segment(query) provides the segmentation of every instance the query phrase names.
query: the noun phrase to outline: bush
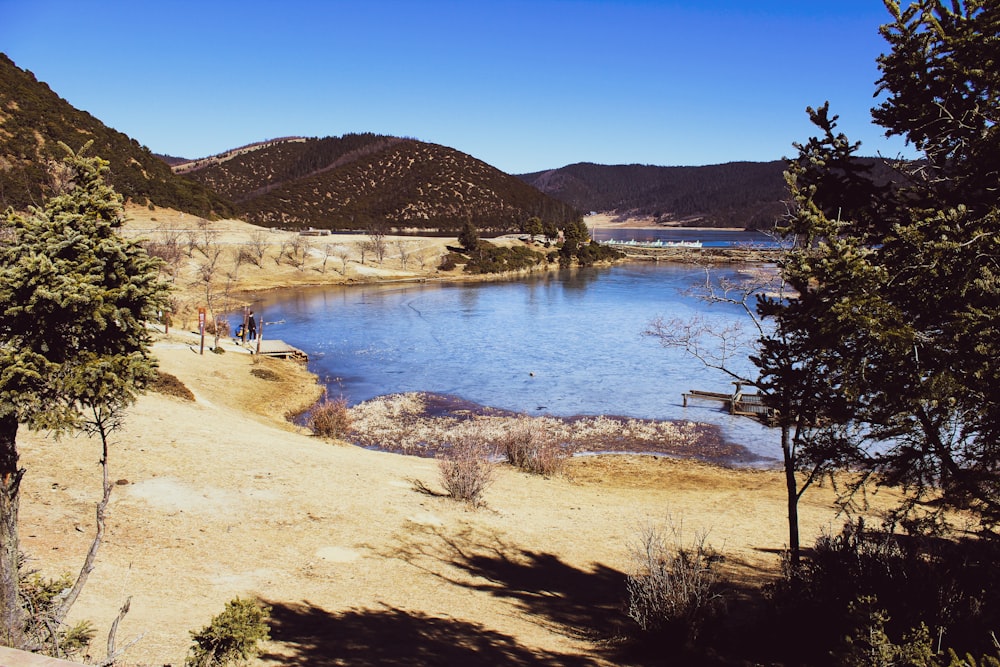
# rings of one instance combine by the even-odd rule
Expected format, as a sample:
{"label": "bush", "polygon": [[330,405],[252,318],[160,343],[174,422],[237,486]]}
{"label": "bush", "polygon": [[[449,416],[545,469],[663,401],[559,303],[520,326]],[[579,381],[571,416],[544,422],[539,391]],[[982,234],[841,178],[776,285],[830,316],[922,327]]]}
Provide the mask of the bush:
{"label": "bush", "polygon": [[962,653],[984,654],[994,649],[990,633],[1000,626],[1000,576],[994,564],[1000,559],[997,542],[987,539],[949,540],[936,535],[902,535],[887,527],[871,529],[861,520],[847,522],[839,533],[818,537],[809,559],[795,569],[787,568],[784,576],[768,589],[775,634],[791,638],[783,648],[790,653],[818,664],[834,646],[851,636],[857,646],[869,637],[885,651],[918,649],[917,633],[923,625],[944,645]]}
{"label": "bush", "polygon": [[539,265],[544,261],[544,257],[541,253],[535,252],[524,246],[506,247],[500,247],[484,242],[480,246],[479,251],[471,256],[464,269],[466,273],[478,274],[501,273],[511,271],[529,270]]}
{"label": "bush", "polygon": [[[630,549],[634,571],[627,576],[628,614],[644,633],[662,634],[666,640],[694,643],[702,624],[717,611],[722,600],[717,591],[718,576],[714,564],[719,560],[714,551],[707,546],[705,534],[699,534],[690,547],[683,546],[679,529],[671,524],[668,530],[649,526],[641,532],[638,543]],[[671,544],[667,532],[673,538]]]}
{"label": "bush", "polygon": [[268,621],[270,608],[251,600],[238,597],[226,603],[224,611],[212,618],[210,624],[198,632],[191,632],[194,643],[184,664],[190,667],[207,667],[234,664],[252,659],[259,654],[259,642],[269,639]]}
{"label": "bush", "polygon": [[495,470],[495,465],[491,457],[492,452],[483,440],[470,436],[464,436],[458,438],[449,448],[438,455],[438,460],[441,482],[451,497],[466,502],[474,507],[482,505],[482,495],[492,482]]}
{"label": "bush", "polygon": [[[54,622],[53,612],[73,583],[72,577],[68,574],[54,579],[45,578],[35,571],[20,574],[19,592],[26,619],[25,633],[30,642],[42,647],[41,653],[61,658],[72,657],[84,651],[89,645],[96,633],[94,626],[88,621],[84,620],[69,628]],[[23,559],[19,564],[19,568],[24,566]]]}
{"label": "bush", "polygon": [[184,385],[180,379],[171,374],[158,371],[155,377],[150,381],[149,388],[152,391],[190,401],[194,401],[195,397],[192,391]]}
{"label": "bush", "polygon": [[322,400],[313,407],[308,418],[308,426],[314,434],[322,437],[342,439],[351,432],[352,422],[346,398],[342,397],[331,399],[326,395]]}
{"label": "bush", "polygon": [[863,596],[851,604],[849,611],[852,618],[853,632],[844,639],[835,656],[836,663],[845,667],[890,667],[894,665],[907,665],[929,667],[940,664],[934,657],[933,643],[927,626],[923,624],[903,637],[903,641],[898,645],[892,642],[884,627],[889,620],[885,611],[879,608],[875,597]]}
{"label": "bush", "polygon": [[504,454],[511,465],[525,472],[548,476],[561,472],[564,467],[567,455],[557,439],[539,428],[530,419],[520,419],[501,435],[498,443],[500,451]]}
{"label": "bush", "polygon": [[450,252],[443,257],[438,267],[438,270],[443,271],[450,271],[456,268],[459,263],[465,262],[465,259],[460,253]]}

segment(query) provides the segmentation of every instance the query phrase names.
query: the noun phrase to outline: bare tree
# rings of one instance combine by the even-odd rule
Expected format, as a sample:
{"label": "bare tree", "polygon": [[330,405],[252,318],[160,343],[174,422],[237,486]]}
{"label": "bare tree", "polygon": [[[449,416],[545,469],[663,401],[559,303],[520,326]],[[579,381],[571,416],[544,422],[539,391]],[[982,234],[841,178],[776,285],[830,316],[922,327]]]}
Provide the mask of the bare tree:
{"label": "bare tree", "polygon": [[[809,369],[808,362],[795,357],[791,341],[774,341],[772,331],[756,307],[759,295],[783,296],[786,288],[780,274],[775,270],[760,268],[744,273],[739,280],[715,279],[711,270],[706,267],[704,283],[693,290],[694,294],[708,302],[739,307],[746,316],[743,321],[719,325],[701,317],[689,319],[654,319],[644,333],[657,339],[662,346],[682,350],[741,386],[755,388],[771,411],[769,420],[779,428],[787,495],[790,558],[793,565],[798,565],[800,553],[798,522],[798,502],[804,493],[830,466],[831,462],[823,447],[824,428],[810,421],[810,404],[824,399],[824,380]],[[763,382],[763,369],[758,367],[761,345],[785,345],[788,352],[783,358],[784,368],[777,370],[787,382],[780,386]],[[800,481],[799,472],[806,472]]]}
{"label": "bare tree", "polygon": [[319,269],[318,270],[322,273],[326,274],[327,264],[330,257],[333,253],[333,248],[332,244],[327,243],[322,246],[323,259]]}
{"label": "bare tree", "polygon": [[380,266],[382,265],[387,251],[387,246],[386,239],[387,227],[384,221],[374,222],[368,226],[367,230],[371,250]]}
{"label": "bare tree", "polygon": [[151,239],[142,244],[150,256],[157,257],[163,261],[161,272],[169,276],[171,281],[175,281],[179,270],[182,256],[181,242],[182,238],[180,232],[166,230],[161,232],[158,239]]}
{"label": "bare tree", "polygon": [[409,246],[409,242],[402,239],[397,239],[395,243],[402,267],[405,271],[411,252]]}
{"label": "bare tree", "polygon": [[250,245],[249,243],[250,256],[253,262],[258,268],[262,267],[263,260],[268,244],[266,233],[262,230],[255,230],[250,236]]}
{"label": "bare tree", "polygon": [[193,258],[194,251],[199,248],[199,240],[196,234],[191,230],[186,230],[181,233],[181,238],[186,254],[189,258]]}
{"label": "bare tree", "polygon": [[232,249],[231,256],[231,270],[227,272],[227,276],[230,280],[234,281],[238,280],[239,270],[242,265],[250,260],[250,256],[246,249],[240,245]]}
{"label": "bare tree", "polygon": [[281,239],[281,241],[277,255],[275,257],[275,261],[276,265],[280,265],[286,254],[290,255],[292,247],[292,240],[286,237]]}
{"label": "bare tree", "polygon": [[292,240],[289,253],[289,263],[301,272],[304,268],[312,249],[311,244],[307,238],[297,234]]}
{"label": "bare tree", "polygon": [[360,264],[364,265],[366,260],[366,256],[373,251],[372,243],[369,239],[364,241],[359,241],[355,242],[355,246],[356,246],[359,252],[360,256]]}
{"label": "bare tree", "polygon": [[334,255],[341,260],[342,269],[341,271],[342,275],[347,276],[347,270],[348,260],[351,254],[349,248],[339,244],[335,249]]}

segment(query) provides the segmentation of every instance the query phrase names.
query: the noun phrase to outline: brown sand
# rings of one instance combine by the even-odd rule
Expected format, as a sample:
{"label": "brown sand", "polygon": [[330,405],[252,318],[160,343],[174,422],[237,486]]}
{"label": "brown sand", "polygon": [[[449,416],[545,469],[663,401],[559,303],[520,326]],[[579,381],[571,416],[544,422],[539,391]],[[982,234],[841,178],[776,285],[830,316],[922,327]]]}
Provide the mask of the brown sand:
{"label": "brown sand", "polygon": [[[94,571],[71,617],[93,621],[99,633],[91,652],[101,659],[106,634],[124,599],[132,597],[131,609],[118,630],[118,646],[133,642],[123,661],[143,665],[181,664],[190,645],[189,631],[201,628],[235,596],[257,596],[273,606],[274,627],[261,664],[612,664],[614,647],[605,640],[628,625],[622,611],[629,545],[643,526],[671,519],[689,539],[706,530],[709,544],[723,551],[732,575],[751,582],[772,576],[787,538],[784,485],[778,470],[730,470],[690,461],[638,456],[581,457],[572,461],[565,475],[548,480],[502,467],[485,497],[486,507],[475,510],[442,495],[435,461],[335,444],[312,437],[283,417],[310,404],[319,394],[314,378],[294,362],[255,359],[226,343],[227,354],[198,353],[194,337],[177,333],[158,337],[154,350],[163,371],[176,375],[197,397],[194,402],[152,393],[140,399],[115,437],[110,463],[116,485],[108,513],[108,531]],[[99,446],[85,437],[52,438],[22,430],[22,547],[47,575],[78,571],[93,534],[93,512],[100,493]],[[839,523],[829,488],[807,492],[800,506],[803,543]],[[278,379],[261,379],[250,372],[261,367],[273,370]]]}

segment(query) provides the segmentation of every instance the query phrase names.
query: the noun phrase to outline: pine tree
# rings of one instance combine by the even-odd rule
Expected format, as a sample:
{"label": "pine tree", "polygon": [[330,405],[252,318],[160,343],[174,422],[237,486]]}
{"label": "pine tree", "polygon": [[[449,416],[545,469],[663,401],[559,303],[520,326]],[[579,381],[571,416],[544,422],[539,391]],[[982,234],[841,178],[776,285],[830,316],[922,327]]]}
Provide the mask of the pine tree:
{"label": "pine tree", "polygon": [[478,231],[469,218],[467,219],[460,230],[457,240],[467,252],[473,253],[479,250],[481,242]]}
{"label": "pine tree", "polygon": [[[771,302],[766,306],[777,322],[777,336],[792,337],[842,401],[818,415],[817,419],[863,427],[867,445],[864,453],[845,441],[840,446],[888,483],[904,485],[908,492],[907,510],[943,494],[935,508],[960,507],[976,511],[986,527],[995,527],[1000,516],[1000,358],[1000,129],[1000,9],[995,2],[922,0],[902,10],[896,2],[887,2],[894,21],[881,28],[893,51],[880,59],[880,89],[890,95],[873,113],[876,121],[920,150],[924,159],[899,165],[899,175],[892,187],[878,189],[857,167],[856,147],[835,131],[836,117],[829,118],[826,106],[810,113],[823,135],[800,147],[800,156],[790,164],[788,179],[797,207],[787,230],[803,243],[782,265],[784,276],[800,296],[785,303]],[[831,180],[845,187],[828,187]]]}
{"label": "pine tree", "polygon": [[167,286],[158,279],[158,265],[138,243],[122,239],[115,230],[123,218],[122,198],[105,181],[109,163],[99,158],[83,156],[89,144],[78,153],[66,148],[64,187],[27,215],[8,211],[5,240],[0,245],[0,628],[4,641],[15,646],[24,646],[24,619],[18,597],[18,531],[19,485],[26,470],[20,467],[16,436],[20,425],[59,432],[80,425],[85,411],[114,411],[132,402],[156,372],[150,353],[150,337],[145,324],[165,306]]}

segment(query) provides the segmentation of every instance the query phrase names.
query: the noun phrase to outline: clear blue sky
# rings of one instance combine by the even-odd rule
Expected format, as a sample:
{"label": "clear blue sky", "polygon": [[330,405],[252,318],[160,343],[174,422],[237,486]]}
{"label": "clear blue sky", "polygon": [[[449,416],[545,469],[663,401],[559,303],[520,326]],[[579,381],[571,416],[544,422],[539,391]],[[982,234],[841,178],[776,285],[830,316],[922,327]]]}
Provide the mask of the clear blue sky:
{"label": "clear blue sky", "polygon": [[263,139],[291,135],[330,136],[369,131],[443,144],[472,155],[510,173],[537,171],[582,161],[610,164],[700,165],[742,160],[766,161],[794,154],[793,144],[814,134],[804,109],[829,100],[844,133],[862,143],[862,153],[895,155],[905,149],[902,140],[887,141],[869,117],[878,73],[875,58],[887,48],[877,29],[889,16],[880,0],[355,0],[126,0],[0,0],[0,50],[72,104],[157,152],[195,159]]}

